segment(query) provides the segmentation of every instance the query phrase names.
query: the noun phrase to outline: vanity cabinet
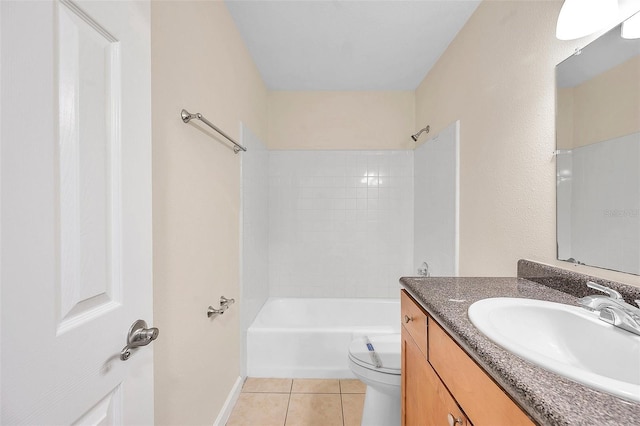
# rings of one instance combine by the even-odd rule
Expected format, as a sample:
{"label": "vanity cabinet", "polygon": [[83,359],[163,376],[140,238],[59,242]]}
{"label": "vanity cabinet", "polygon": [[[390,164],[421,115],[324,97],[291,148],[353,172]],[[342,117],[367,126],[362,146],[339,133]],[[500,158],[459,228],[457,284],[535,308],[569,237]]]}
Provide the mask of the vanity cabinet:
{"label": "vanity cabinet", "polygon": [[484,425],[534,425],[529,418],[502,390],[403,289],[401,296],[402,340],[402,380],[401,384],[402,426],[432,426],[449,425],[453,426]]}

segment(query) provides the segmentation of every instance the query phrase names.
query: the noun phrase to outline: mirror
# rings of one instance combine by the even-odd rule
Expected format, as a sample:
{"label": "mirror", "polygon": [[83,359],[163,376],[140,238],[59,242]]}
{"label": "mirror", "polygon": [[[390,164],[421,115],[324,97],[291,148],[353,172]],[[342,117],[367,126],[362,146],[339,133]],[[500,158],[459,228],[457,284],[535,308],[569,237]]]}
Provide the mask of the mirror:
{"label": "mirror", "polygon": [[640,39],[622,39],[620,25],[556,66],[556,130],[557,144],[556,159],[557,181],[557,237],[558,259],[576,263],[640,275]]}

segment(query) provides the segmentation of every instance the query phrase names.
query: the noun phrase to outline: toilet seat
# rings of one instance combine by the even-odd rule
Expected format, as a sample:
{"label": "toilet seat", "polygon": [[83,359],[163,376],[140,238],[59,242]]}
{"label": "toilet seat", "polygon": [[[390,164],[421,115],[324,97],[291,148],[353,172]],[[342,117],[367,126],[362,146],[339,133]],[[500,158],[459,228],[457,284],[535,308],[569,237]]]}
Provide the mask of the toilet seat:
{"label": "toilet seat", "polygon": [[392,334],[388,335],[370,336],[369,341],[372,345],[382,364],[382,367],[376,367],[372,359],[364,337],[353,340],[349,347],[349,357],[350,361],[358,366],[379,374],[386,374],[398,376],[401,374],[401,351],[400,334]]}
{"label": "toilet seat", "polygon": [[367,345],[366,337],[357,338],[350,343],[348,352],[349,366],[355,376],[367,385],[361,425],[366,426],[382,425],[389,426],[401,426],[401,405],[400,401],[401,391],[401,334],[390,334],[388,335],[369,336],[368,339],[380,360],[382,366],[377,368]]}

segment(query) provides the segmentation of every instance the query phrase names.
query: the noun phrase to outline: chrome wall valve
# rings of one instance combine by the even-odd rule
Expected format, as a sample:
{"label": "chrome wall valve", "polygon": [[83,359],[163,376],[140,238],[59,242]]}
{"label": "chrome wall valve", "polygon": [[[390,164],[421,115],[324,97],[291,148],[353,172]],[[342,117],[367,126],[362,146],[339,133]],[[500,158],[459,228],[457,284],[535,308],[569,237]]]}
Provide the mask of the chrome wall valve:
{"label": "chrome wall valve", "polygon": [[235,299],[231,298],[232,299],[229,299],[223,296],[221,296],[219,302],[220,306],[219,309],[217,309],[210,305],[207,310],[207,316],[210,318],[214,317],[218,315],[222,315],[228,309],[231,304],[235,303]]}
{"label": "chrome wall valve", "polygon": [[220,305],[223,306],[227,306],[235,303],[235,299],[231,298],[232,299],[229,299],[223,296],[221,296],[220,299]]}
{"label": "chrome wall valve", "polygon": [[224,314],[224,312],[229,308],[225,306],[218,309],[212,308],[214,307],[210,305],[207,310],[207,315],[209,318]]}

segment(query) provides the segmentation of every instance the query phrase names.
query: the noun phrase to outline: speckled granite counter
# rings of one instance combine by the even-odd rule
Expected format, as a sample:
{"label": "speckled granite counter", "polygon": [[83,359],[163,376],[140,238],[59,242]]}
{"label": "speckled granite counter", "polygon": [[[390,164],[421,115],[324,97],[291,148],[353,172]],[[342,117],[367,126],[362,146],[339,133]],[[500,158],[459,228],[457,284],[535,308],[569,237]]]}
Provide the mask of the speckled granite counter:
{"label": "speckled granite counter", "polygon": [[473,302],[490,297],[515,297],[544,300],[575,305],[578,298],[535,282],[520,278],[430,278],[402,277],[399,282],[422,306],[493,379],[537,422],[543,425],[640,425],[640,403],[633,403],[584,386],[551,372],[545,370],[501,348],[487,338],[472,325],[467,316],[467,309]]}

